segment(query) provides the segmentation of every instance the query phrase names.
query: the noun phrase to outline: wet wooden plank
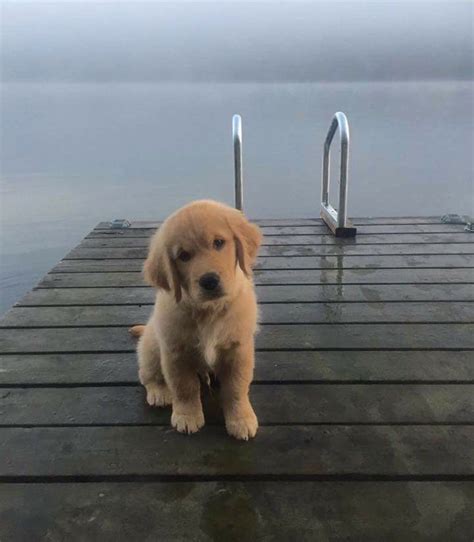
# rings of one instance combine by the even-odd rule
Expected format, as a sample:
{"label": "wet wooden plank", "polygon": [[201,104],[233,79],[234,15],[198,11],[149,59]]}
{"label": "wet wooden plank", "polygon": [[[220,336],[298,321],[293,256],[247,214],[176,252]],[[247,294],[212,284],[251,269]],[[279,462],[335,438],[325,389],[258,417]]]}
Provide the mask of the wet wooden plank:
{"label": "wet wooden plank", "polygon": [[255,482],[232,482],[221,481],[204,483],[182,482],[178,484],[169,482],[139,483],[4,484],[0,486],[0,518],[4,540],[42,540],[46,534],[52,540],[93,540],[125,542],[132,540],[192,540],[197,542],[215,540],[250,542],[258,540],[318,540],[382,540],[391,542],[415,539],[420,542],[445,542],[447,532],[450,540],[473,540],[474,532],[471,511],[474,494],[474,484],[458,482]]}
{"label": "wet wooden plank", "polygon": [[[343,350],[339,351],[265,351],[256,353],[256,362],[254,382],[320,382],[324,383],[347,382],[403,382],[410,383],[437,382],[444,383],[469,382],[474,383],[474,353],[470,351],[359,351]],[[115,384],[120,383],[125,384],[138,383],[136,352],[122,353],[103,352],[90,354],[77,353],[67,354],[14,354],[0,356],[0,385]]]}
{"label": "wet wooden plank", "polygon": [[397,235],[385,234],[376,234],[363,236],[354,239],[341,241],[341,239],[333,236],[311,236],[285,235],[264,237],[262,245],[312,245],[310,244],[335,245],[390,244],[399,244],[412,243],[416,244],[425,243],[436,243],[440,244],[459,243],[473,243],[472,236],[469,232],[461,230],[460,232],[435,234],[425,233],[412,234],[408,233],[401,233]]}
{"label": "wet wooden plank", "polygon": [[[409,255],[363,256],[353,255],[345,256],[341,262],[341,257],[336,255],[328,256],[301,256],[297,258],[285,257],[259,257],[256,263],[255,269],[287,269],[291,268],[304,269],[339,269],[376,268],[435,268],[439,269],[450,268],[474,268],[474,254],[468,254],[444,255],[436,254],[434,255]],[[68,265],[74,269],[79,269],[77,260],[64,260],[63,267]],[[123,259],[123,268],[117,268],[126,272],[129,260]],[[99,260],[105,263],[118,263],[114,260]],[[135,263],[135,270],[141,270],[140,264]],[[56,270],[60,269],[59,265]]]}
{"label": "wet wooden plank", "polygon": [[[361,324],[340,324],[320,325],[316,324],[288,325],[277,325],[271,324],[263,326],[256,339],[256,348],[277,350],[338,349],[474,349],[474,324],[456,324],[390,324],[389,328],[383,324],[373,324],[369,326]],[[0,329],[0,351],[6,353],[95,352],[134,351],[134,343],[124,327],[92,328],[81,328],[32,328],[18,329],[14,328]]]}
{"label": "wet wooden plank", "polygon": [[334,269],[338,270],[363,269],[403,269],[408,268],[412,269],[427,268],[439,269],[462,268],[474,268],[474,255],[468,254],[420,255],[388,255],[384,256],[374,255],[358,256],[354,254],[345,256],[336,255],[330,256],[301,256],[296,258],[286,257],[261,257],[257,260],[255,268],[260,270],[283,269]]}
{"label": "wet wooden plank", "polygon": [[246,477],[259,476],[351,477],[398,476],[474,476],[473,426],[271,426],[261,427],[257,438],[250,443],[237,442],[226,435],[224,428],[208,426],[195,435],[186,437],[166,427],[154,426],[35,428],[0,428],[0,477],[5,482],[12,476],[21,481],[20,477],[35,476],[92,476],[103,475],[127,477],[131,475],[184,477],[201,475],[209,477],[230,476]]}
{"label": "wet wooden plank", "polygon": [[[268,284],[334,284],[407,284],[430,283],[474,283],[474,269],[376,269],[362,268],[364,269],[324,270],[297,270],[293,269],[283,270],[257,270],[254,274],[254,281],[257,285]],[[40,282],[37,288],[131,287],[146,287],[141,272],[119,272],[115,271],[101,272],[78,272],[74,271],[69,273],[65,272],[47,274]],[[94,268],[81,265],[81,268]]]}
{"label": "wet wooden plank", "polygon": [[[311,256],[328,257],[332,256],[343,257],[358,257],[389,256],[393,255],[404,256],[408,255],[412,256],[459,254],[474,254],[474,243],[465,242],[463,243],[416,243],[408,244],[404,243],[388,244],[339,244],[329,243],[325,245],[282,245],[262,246],[259,252],[260,258],[277,257],[302,257]],[[146,247],[109,249],[97,247],[88,249],[77,248],[67,254],[65,260],[109,260],[113,259],[120,260],[133,259],[144,260],[147,251]]]}
{"label": "wet wooden plank", "polygon": [[448,244],[438,243],[416,243],[408,244],[404,243],[392,244],[369,244],[313,245],[281,245],[265,246],[261,247],[259,253],[261,257],[274,257],[333,256],[337,256],[341,258],[352,256],[365,256],[369,257],[395,255],[403,256],[408,255],[417,255],[436,254],[440,255],[451,254],[474,254],[474,244],[471,242],[464,243],[452,243]]}
{"label": "wet wooden plank", "polygon": [[[434,217],[369,217],[351,218],[351,220],[356,226],[378,224],[382,225],[417,224],[442,224],[439,216]],[[322,218],[312,218],[269,218],[265,219],[259,218],[249,218],[261,226],[277,226],[300,225],[304,226],[309,225],[324,225]],[[130,229],[141,228],[157,228],[162,222],[162,220],[130,220]],[[111,222],[105,221],[99,223],[95,229],[111,229]]]}
{"label": "wet wooden plank", "polygon": [[[434,224],[419,224],[383,225],[375,224],[361,225],[357,227],[357,236],[377,234],[397,235],[401,233],[460,233],[464,231],[464,225],[452,224],[432,223]],[[332,235],[327,226],[322,224],[314,225],[290,225],[278,226],[260,225],[261,229],[265,236],[280,235]],[[142,237],[149,238],[157,229],[159,225],[150,227],[136,227],[125,229],[94,229],[86,238],[137,238]]]}
{"label": "wet wooden plank", "polygon": [[[365,224],[357,225],[357,236],[361,236],[377,234],[390,235],[426,233],[460,233],[464,232],[464,225],[454,224],[431,223],[433,224],[392,224],[388,225],[376,224]],[[265,236],[274,235],[332,235],[326,225],[309,225],[307,226],[261,226]],[[135,230],[146,233],[156,231],[153,227],[151,230]]]}
{"label": "wet wooden plank", "polygon": [[[292,235],[264,236],[262,246],[300,245],[349,246],[369,245],[414,244],[428,243],[435,244],[465,243],[474,244],[471,233],[461,231],[456,233],[431,234],[427,233],[390,235],[367,235],[348,240],[342,240],[331,235],[326,236],[308,235]],[[122,248],[135,249],[139,247],[148,248],[148,238],[141,238],[108,237],[104,238],[86,238],[68,255],[69,259],[79,250],[85,253],[89,252],[93,253],[93,249],[117,249]]]}
{"label": "wet wooden plank", "polygon": [[431,274],[429,269],[423,270],[413,269],[410,276],[402,270],[396,270],[392,273],[383,273],[377,270],[371,269],[347,270],[343,269],[339,270],[324,269],[320,270],[297,270],[293,269],[283,270],[272,270],[264,271],[256,270],[254,274],[254,282],[257,286],[272,285],[299,285],[310,284],[333,285],[368,285],[386,284],[390,288],[394,288],[396,284],[401,287],[412,284],[421,286],[431,284],[443,284],[447,285],[451,283],[470,284],[474,283],[474,269],[452,269],[438,270]]}
{"label": "wet wooden plank", "polygon": [[[337,385],[306,384],[273,386],[275,385],[252,385],[250,395],[252,403],[261,425],[276,424],[399,424],[474,423],[474,397],[472,385],[391,385],[387,384],[365,385]],[[0,389],[1,426],[112,425],[170,425],[170,408],[157,408],[146,406],[144,389],[139,385],[132,387],[104,387]],[[204,394],[204,408],[206,423],[223,425],[223,420],[218,401],[218,392],[211,396]],[[278,401],[273,400],[277,393]]]}
{"label": "wet wooden plank", "polygon": [[[474,322],[474,302],[388,303],[361,303],[334,303],[330,304],[316,303],[288,303],[262,304],[260,308],[261,315],[260,324],[277,323],[379,323],[390,322],[394,323],[439,322]],[[127,305],[99,306],[14,307],[0,321],[0,327],[46,327],[79,326],[129,326],[147,321],[151,312],[151,306]]]}
{"label": "wet wooden plank", "polygon": [[41,327],[82,326],[129,326],[139,323],[146,323],[152,311],[151,306],[129,305],[120,305],[118,306],[102,306],[96,307],[92,306],[72,307],[63,306],[59,307],[13,307],[0,321],[0,328],[9,327]]}
{"label": "wet wooden plank", "polygon": [[351,219],[355,225],[368,224],[421,224],[440,223],[440,216],[418,216],[414,217],[412,216],[378,217],[368,216],[366,217],[360,217]]}
{"label": "wet wooden plank", "polygon": [[[371,302],[385,302],[462,301],[474,301],[474,289],[471,284],[427,284],[379,285],[375,284],[363,285],[336,285],[330,284],[302,285],[267,285],[257,286],[257,293],[260,303],[286,302],[301,303],[309,302],[328,303]],[[150,288],[146,287],[98,288],[57,288],[37,289],[27,294],[23,299],[18,302],[17,306],[90,305],[115,305],[120,304],[135,305],[154,304],[154,291]]]}

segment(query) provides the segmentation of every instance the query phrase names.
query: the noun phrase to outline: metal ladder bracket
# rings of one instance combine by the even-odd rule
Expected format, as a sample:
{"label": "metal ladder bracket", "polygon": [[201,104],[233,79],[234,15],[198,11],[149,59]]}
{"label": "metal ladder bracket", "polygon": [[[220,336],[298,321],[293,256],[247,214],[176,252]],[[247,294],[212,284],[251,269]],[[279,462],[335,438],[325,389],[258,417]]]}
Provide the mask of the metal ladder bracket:
{"label": "metal ladder bracket", "polygon": [[[337,112],[333,117],[325,142],[324,147],[322,175],[322,190],[320,216],[336,237],[343,237],[348,238],[356,236],[357,229],[347,218],[348,165],[349,155],[349,126],[345,114],[341,112]],[[339,206],[337,211],[329,204],[329,189],[330,177],[329,173],[330,165],[330,146],[335,133],[339,128],[341,147],[340,174],[339,197]]]}
{"label": "metal ladder bracket", "polygon": [[243,171],[242,162],[242,120],[240,115],[237,114],[232,117],[232,132],[234,152],[235,189],[235,205],[236,209],[243,211],[243,176],[242,169]]}
{"label": "metal ladder bracket", "polygon": [[464,217],[458,214],[451,213],[444,215],[440,218],[442,223],[451,224],[466,224],[467,222],[467,217]]}
{"label": "metal ladder bracket", "polygon": [[441,217],[441,222],[448,224],[454,224],[465,225],[464,230],[470,233],[474,233],[474,220],[468,215],[464,215],[462,216],[458,214],[449,213]]}
{"label": "metal ladder bracket", "polygon": [[332,232],[335,237],[344,238],[351,238],[356,237],[357,229],[350,220],[346,220],[346,225],[341,227],[337,226],[337,213],[335,209],[330,205],[324,206],[322,204],[321,209],[320,216]]}
{"label": "metal ladder bracket", "polygon": [[128,228],[132,225],[131,224],[127,219],[115,219],[110,223],[112,229],[123,229]]}

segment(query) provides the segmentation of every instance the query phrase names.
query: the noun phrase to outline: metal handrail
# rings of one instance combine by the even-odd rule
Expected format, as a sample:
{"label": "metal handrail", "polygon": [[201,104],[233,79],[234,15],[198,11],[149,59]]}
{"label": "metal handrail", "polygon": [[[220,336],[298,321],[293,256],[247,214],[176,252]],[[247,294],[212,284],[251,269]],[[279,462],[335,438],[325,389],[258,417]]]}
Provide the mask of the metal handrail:
{"label": "metal handrail", "polygon": [[234,153],[235,184],[235,207],[242,211],[243,209],[243,185],[242,162],[242,120],[240,115],[235,114],[232,119],[232,130]]}
{"label": "metal handrail", "polygon": [[[345,114],[341,112],[337,112],[333,117],[324,145],[322,176],[321,216],[336,236],[355,236],[356,230],[348,220],[347,215],[348,172],[349,150],[349,144],[350,140],[348,119]],[[341,149],[340,168],[339,204],[337,212],[329,203],[329,190],[330,178],[329,174],[330,166],[330,147],[334,136],[338,128],[340,135],[340,143]]]}

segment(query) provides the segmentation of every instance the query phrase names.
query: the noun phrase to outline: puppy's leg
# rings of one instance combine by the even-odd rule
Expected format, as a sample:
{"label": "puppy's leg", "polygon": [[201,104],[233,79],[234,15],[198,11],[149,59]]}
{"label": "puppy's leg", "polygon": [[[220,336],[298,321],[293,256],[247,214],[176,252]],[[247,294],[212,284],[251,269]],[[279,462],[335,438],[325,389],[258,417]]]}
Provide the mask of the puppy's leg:
{"label": "puppy's leg", "polygon": [[137,346],[139,373],[139,380],[146,389],[147,395],[146,399],[149,405],[154,406],[165,406],[172,403],[172,397],[163,375],[161,367],[159,344],[151,326],[147,325],[144,329]]}
{"label": "puppy's leg", "polygon": [[253,339],[246,344],[240,346],[226,354],[219,365],[217,374],[221,387],[221,401],[228,433],[238,439],[247,440],[255,436],[258,428],[258,421],[248,397],[249,389],[253,376],[254,358],[254,350]]}
{"label": "puppy's leg", "polygon": [[171,424],[180,432],[185,433],[193,433],[198,431],[205,423],[200,394],[200,383],[198,375],[195,369],[182,354],[178,355],[170,352],[162,352],[163,366],[164,373],[171,390],[173,398],[173,408],[171,420]]}

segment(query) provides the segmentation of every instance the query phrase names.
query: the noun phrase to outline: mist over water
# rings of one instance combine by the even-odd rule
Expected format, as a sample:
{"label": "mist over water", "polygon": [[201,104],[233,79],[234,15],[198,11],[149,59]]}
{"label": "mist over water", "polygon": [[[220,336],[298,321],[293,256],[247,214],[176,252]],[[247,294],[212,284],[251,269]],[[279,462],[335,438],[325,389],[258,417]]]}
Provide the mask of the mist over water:
{"label": "mist over water", "polygon": [[3,40],[5,48],[3,71],[5,80],[40,81],[140,82],[151,81],[223,82],[262,81],[327,81],[461,79],[472,79],[472,3],[468,1],[344,1],[333,0],[324,2],[185,2],[21,2],[4,4]]}
{"label": "mist over water", "polygon": [[[53,3],[3,4],[2,41],[1,255],[2,263],[0,311],[6,310],[98,222],[115,218],[159,219],[192,199],[209,197],[233,203],[231,117],[235,112],[243,116],[245,203],[247,213],[254,217],[313,217],[318,215],[322,146],[333,113],[340,109],[348,115],[351,129],[349,212],[351,216],[441,215],[447,212],[473,214],[473,141],[472,16],[470,3],[393,2],[271,3]],[[332,201],[336,202],[338,147],[334,141]]]}

